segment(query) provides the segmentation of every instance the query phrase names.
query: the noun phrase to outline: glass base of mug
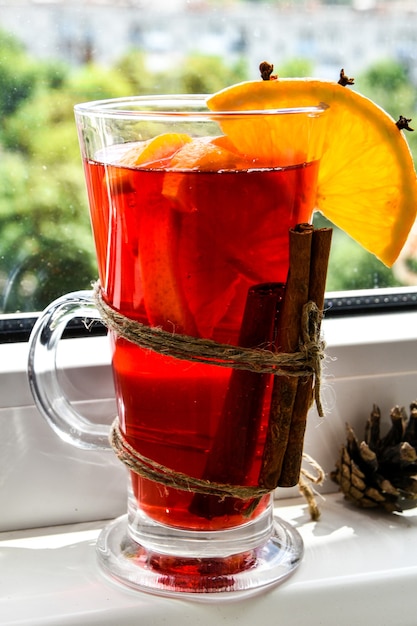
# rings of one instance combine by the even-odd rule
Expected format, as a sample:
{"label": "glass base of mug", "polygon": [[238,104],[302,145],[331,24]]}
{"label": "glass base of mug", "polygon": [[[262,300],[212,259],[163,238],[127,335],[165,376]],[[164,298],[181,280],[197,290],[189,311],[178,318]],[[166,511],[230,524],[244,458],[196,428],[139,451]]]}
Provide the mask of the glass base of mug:
{"label": "glass base of mug", "polygon": [[[303,555],[303,542],[297,530],[281,519],[273,516],[272,509],[268,509],[261,520],[257,519],[244,525],[246,536],[251,539],[244,549],[236,552],[231,546],[242,546],[242,528],[211,532],[201,532],[172,529],[149,520],[149,527],[158,529],[161,534],[165,534],[165,542],[148,542],[150,533],[145,533],[145,540],[141,541],[137,532],[133,539],[127,514],[115,520],[103,530],[98,540],[97,549],[100,564],[107,576],[131,588],[165,596],[178,596],[209,600],[209,594],[216,594],[217,598],[230,598],[239,595],[250,595],[283,581],[298,567]],[[269,531],[263,533],[262,524]],[[167,552],[169,543],[173,549]],[[258,537],[258,542],[253,540],[254,535]]]}

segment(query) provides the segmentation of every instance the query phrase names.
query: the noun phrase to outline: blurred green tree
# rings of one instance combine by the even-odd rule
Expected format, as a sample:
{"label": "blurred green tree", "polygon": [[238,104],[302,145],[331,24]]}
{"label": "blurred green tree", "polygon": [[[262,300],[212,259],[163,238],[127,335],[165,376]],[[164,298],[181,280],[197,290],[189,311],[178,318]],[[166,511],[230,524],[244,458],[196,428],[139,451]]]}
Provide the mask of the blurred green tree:
{"label": "blurred green tree", "polygon": [[190,54],[184,61],[182,65],[167,73],[165,79],[167,92],[206,94],[210,94],[215,92],[234,83],[242,81],[247,78],[247,68],[245,63],[240,60],[231,65],[226,64],[220,57],[197,54]]}
{"label": "blurred green tree", "polygon": [[36,78],[37,70],[36,65],[29,60],[22,45],[13,37],[6,32],[0,31],[0,119],[14,112],[21,102],[30,96],[36,86]]}
{"label": "blurred green tree", "polygon": [[[212,91],[244,78],[244,65],[225,66],[218,58],[188,59],[176,69],[174,74],[170,71],[153,73],[147,70],[143,53],[131,50],[112,67],[108,68],[90,62],[78,68],[71,68],[59,63],[32,61],[18,42],[9,36],[0,34],[0,110],[2,121],[0,137],[0,302],[0,312],[41,310],[53,299],[66,292],[89,287],[97,271],[87,207],[86,194],[73,111],[74,104],[83,101],[125,96],[141,93],[202,90]],[[9,91],[13,91],[13,98],[5,96]]]}
{"label": "blurred green tree", "polygon": [[[397,61],[390,59],[384,59],[377,62],[369,68],[357,78],[355,88],[361,93],[367,96],[384,109],[396,120],[402,115],[407,118],[413,118],[417,128],[417,87],[411,81],[407,67]],[[417,132],[415,133],[406,133],[406,137],[413,155],[415,164],[417,161]]]}
{"label": "blurred green tree", "polygon": [[275,73],[277,73],[279,77],[310,77],[314,75],[314,65],[311,60],[303,58],[293,58],[295,59],[290,59],[284,63],[274,68]]}

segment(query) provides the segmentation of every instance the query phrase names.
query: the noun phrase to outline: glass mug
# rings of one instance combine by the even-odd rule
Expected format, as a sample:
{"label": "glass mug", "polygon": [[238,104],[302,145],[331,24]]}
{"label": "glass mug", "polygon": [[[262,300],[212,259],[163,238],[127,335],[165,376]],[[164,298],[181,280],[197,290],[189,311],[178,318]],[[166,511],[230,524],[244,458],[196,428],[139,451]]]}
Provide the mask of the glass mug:
{"label": "glass mug", "polygon": [[[222,357],[239,346],[262,348],[271,344],[273,313],[288,272],[288,230],[297,224],[310,221],[314,207],[325,106],[292,109],[234,112],[209,112],[203,96],[154,96],[100,101],[76,105],[75,113],[84,167],[99,276],[94,292],[78,292],[62,297],[50,305],[37,322],[30,339],[29,378],[36,404],[58,434],[71,444],[88,449],[109,448],[109,426],[90,423],[73,408],[60,389],[55,364],[55,351],[66,324],[74,317],[103,318],[109,329],[118,414],[111,432],[112,447],[129,468],[128,513],[104,528],[97,545],[99,560],[107,574],[133,588],[168,595],[215,594],[219,597],[254,592],[285,579],[299,565],[304,547],[296,529],[273,515],[272,492],[258,488],[265,439],[272,375],[239,370]],[[214,350],[214,357],[206,357],[206,350]]]}

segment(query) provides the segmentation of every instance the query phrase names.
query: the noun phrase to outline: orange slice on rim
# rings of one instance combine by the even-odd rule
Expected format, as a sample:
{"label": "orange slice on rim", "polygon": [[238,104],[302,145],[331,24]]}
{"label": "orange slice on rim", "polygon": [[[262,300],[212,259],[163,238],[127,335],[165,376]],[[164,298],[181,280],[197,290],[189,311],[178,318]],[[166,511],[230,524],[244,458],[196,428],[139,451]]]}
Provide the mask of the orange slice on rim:
{"label": "orange slice on rim", "polygon": [[[417,207],[417,182],[412,157],[405,137],[392,118],[372,101],[346,87],[327,81],[294,78],[265,81],[249,81],[229,87],[208,98],[208,107],[214,111],[270,110],[274,109],[313,106],[325,102],[329,107],[323,132],[323,152],[320,163],[316,207],[331,221],[387,265],[392,265],[402,248],[416,217]],[[254,118],[252,131],[244,134],[237,132],[229,133],[230,129],[222,123],[222,128],[239,151],[263,160],[268,152],[278,156],[283,147],[290,145],[291,135],[296,143],[299,129],[288,125],[286,129],[279,118],[268,115],[269,130],[261,132],[261,118]]]}

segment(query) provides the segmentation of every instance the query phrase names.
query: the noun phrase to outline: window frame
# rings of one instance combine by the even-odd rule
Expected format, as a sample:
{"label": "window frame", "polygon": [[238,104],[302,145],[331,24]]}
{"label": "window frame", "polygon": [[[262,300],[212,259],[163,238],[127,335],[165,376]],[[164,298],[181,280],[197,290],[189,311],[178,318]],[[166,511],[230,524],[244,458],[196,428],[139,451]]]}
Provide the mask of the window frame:
{"label": "window frame", "polygon": [[[417,310],[417,287],[406,287],[378,288],[366,290],[327,292],[325,297],[324,314],[326,319],[341,317],[379,315],[398,313]],[[28,341],[33,328],[41,312],[28,313],[0,314],[0,344],[9,343],[19,343]],[[74,319],[68,326],[64,334],[64,338],[79,338],[106,335],[106,329],[101,323],[96,321],[86,324],[84,320]]]}

